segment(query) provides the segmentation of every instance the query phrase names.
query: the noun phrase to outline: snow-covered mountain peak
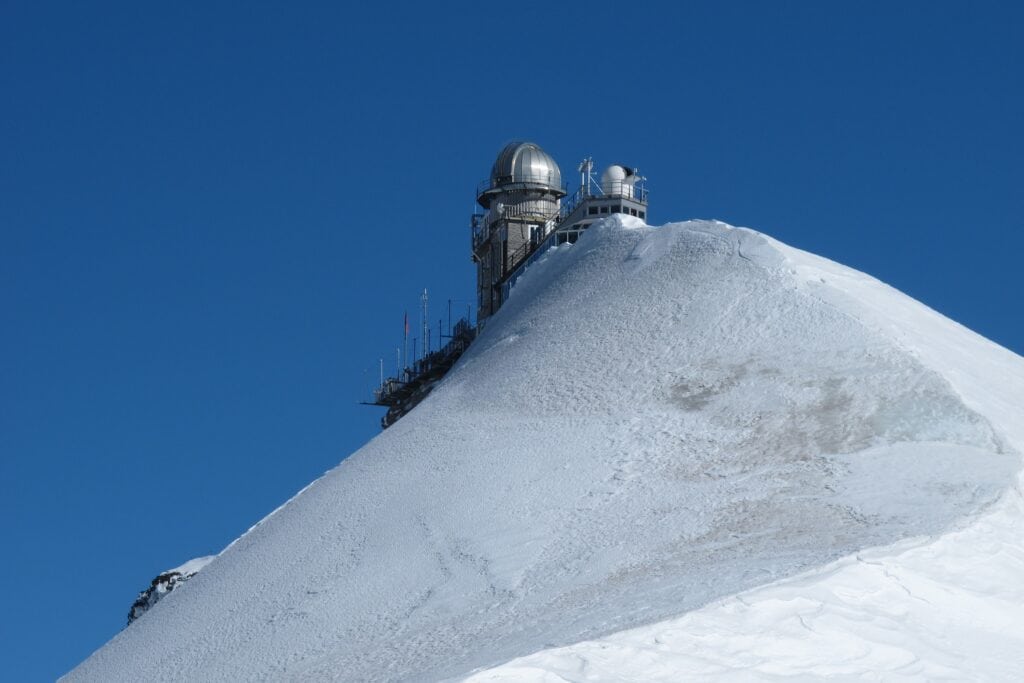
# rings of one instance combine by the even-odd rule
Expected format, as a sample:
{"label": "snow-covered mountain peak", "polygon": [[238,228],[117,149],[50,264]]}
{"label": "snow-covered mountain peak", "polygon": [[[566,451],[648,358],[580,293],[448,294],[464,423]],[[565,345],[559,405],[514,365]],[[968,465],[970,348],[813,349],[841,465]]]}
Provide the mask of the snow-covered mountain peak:
{"label": "snow-covered mountain peak", "polygon": [[[689,222],[654,228],[621,216],[591,228],[578,243],[551,249],[522,276],[512,294],[442,384],[417,408],[232,544],[208,567],[71,673],[70,680],[247,679],[429,680],[460,676],[516,657],[678,617],[740,592],[814,572],[866,549],[966,530],[1017,480],[1023,436],[1018,429],[1024,361],[875,280],[750,231],[712,222]],[[179,648],[157,650],[151,646],[170,634],[182,634]]]}

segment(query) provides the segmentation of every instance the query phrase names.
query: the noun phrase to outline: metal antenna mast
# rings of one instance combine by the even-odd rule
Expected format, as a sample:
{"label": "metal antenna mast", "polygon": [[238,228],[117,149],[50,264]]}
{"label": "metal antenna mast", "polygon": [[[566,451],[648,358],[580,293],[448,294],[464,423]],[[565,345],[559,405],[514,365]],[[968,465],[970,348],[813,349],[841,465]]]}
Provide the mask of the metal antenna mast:
{"label": "metal antenna mast", "polygon": [[583,191],[587,197],[591,195],[591,187],[592,179],[593,161],[591,157],[587,157],[579,165],[578,170],[581,174],[581,180],[580,184],[581,188],[587,188]]}
{"label": "metal antenna mast", "polygon": [[428,354],[430,349],[429,336],[430,336],[428,310],[428,290],[425,288],[421,297],[422,305],[422,321],[424,352],[424,357]]}
{"label": "metal antenna mast", "polygon": [[409,328],[408,311],[406,310],[404,317],[404,367],[409,368]]}

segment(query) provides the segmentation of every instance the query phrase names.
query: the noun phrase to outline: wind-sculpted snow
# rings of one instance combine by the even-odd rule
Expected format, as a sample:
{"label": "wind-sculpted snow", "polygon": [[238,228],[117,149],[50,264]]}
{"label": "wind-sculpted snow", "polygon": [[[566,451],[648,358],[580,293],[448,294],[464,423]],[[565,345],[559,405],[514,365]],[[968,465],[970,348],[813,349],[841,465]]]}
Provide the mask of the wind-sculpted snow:
{"label": "wind-sculpted snow", "polygon": [[[679,617],[565,647],[545,650],[470,676],[470,682],[559,681],[800,680],[1019,680],[1024,661],[1024,502],[1019,471],[1005,495],[982,515],[961,519],[957,529],[939,536],[910,537],[895,544],[857,552],[832,563],[712,603]],[[872,420],[872,427],[902,439],[944,439],[947,443],[902,441],[899,448],[919,450],[935,473],[934,494],[943,495],[944,480],[955,481],[970,461],[957,458],[957,442],[1005,452],[1024,445],[1024,361],[866,276],[820,258],[774,243],[804,291],[881,331],[929,368],[937,369],[956,392],[910,391],[926,400],[897,402]],[[852,454],[847,465],[871,473],[847,494],[892,510],[925,502],[917,496],[899,496],[903,476],[889,446]],[[936,453],[952,456],[937,463]],[[956,468],[943,473],[938,465]]]}
{"label": "wind-sculpted snow", "polygon": [[[864,308],[869,305],[923,315],[924,307],[891,290],[868,303],[812,282],[784,247],[753,232],[700,221],[652,229],[626,217],[592,227],[576,245],[555,248],[523,275],[511,297],[444,382],[420,406],[239,539],[201,573],[72,672],[69,680],[433,680],[464,675],[479,667],[680,616],[738,593],[807,573],[869,548],[963,528],[1016,481],[1018,445],[976,405],[966,404],[939,367],[906,343],[917,334]],[[942,319],[938,331],[953,330],[980,348],[985,342]],[[864,277],[836,266],[836,277]]]}

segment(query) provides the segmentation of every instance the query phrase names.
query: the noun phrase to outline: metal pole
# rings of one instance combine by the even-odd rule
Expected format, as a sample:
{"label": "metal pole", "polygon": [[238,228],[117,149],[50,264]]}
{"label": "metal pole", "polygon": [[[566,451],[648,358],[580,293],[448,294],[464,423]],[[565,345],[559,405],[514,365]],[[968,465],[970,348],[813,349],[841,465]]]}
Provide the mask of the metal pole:
{"label": "metal pole", "polygon": [[426,288],[424,288],[422,296],[422,326],[424,341],[424,358],[429,352],[429,329],[428,306],[428,293]]}

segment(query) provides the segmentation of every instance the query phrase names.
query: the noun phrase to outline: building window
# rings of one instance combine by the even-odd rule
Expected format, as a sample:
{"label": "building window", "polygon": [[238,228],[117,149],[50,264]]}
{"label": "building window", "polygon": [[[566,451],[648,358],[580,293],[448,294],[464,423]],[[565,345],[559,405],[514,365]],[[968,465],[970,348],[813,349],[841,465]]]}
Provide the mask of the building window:
{"label": "building window", "polygon": [[630,208],[630,214],[633,216],[637,216],[638,214],[636,209],[634,208]]}
{"label": "building window", "polygon": [[645,213],[645,211],[641,211],[643,210],[639,211],[638,216],[640,219],[644,219],[646,218]]}
{"label": "building window", "polygon": [[601,206],[600,209],[600,213],[603,214],[607,214],[608,212],[608,207],[606,206]]}
{"label": "building window", "polygon": [[598,207],[596,206],[590,206],[588,209],[588,215],[594,215],[598,214]]}
{"label": "building window", "polygon": [[621,207],[617,206],[615,206],[611,208],[611,213],[620,213],[621,211]]}

